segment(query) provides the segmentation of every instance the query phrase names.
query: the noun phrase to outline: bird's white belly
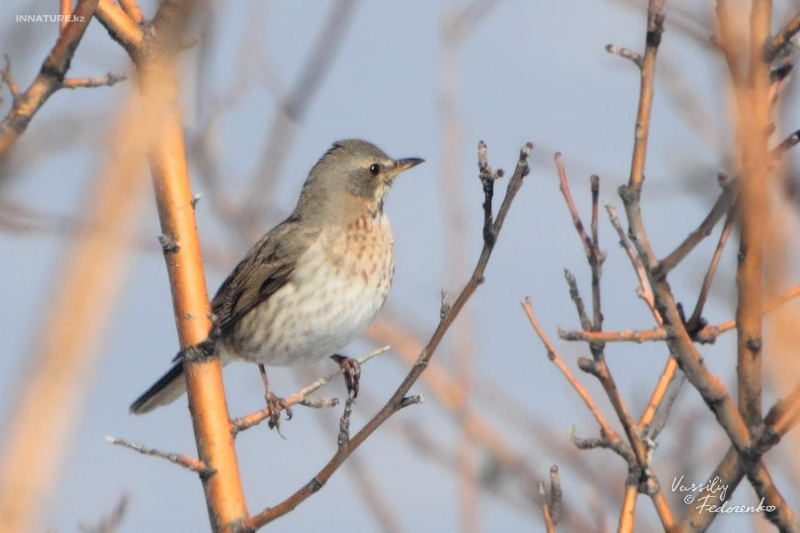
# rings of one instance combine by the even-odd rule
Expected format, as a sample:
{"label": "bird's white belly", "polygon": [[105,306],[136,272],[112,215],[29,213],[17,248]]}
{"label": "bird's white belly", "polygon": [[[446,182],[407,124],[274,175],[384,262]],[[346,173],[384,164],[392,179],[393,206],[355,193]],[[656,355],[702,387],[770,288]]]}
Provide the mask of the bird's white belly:
{"label": "bird's white belly", "polygon": [[385,301],[391,286],[394,264],[390,230],[387,228],[380,238],[389,239],[388,253],[360,255],[353,257],[344,256],[336,250],[342,245],[340,239],[320,242],[329,249],[309,249],[289,282],[277,291],[267,300],[244,317],[241,325],[244,330],[260,332],[237,341],[233,355],[257,363],[273,366],[292,366],[313,363],[333,354],[360,336],[373,320]]}

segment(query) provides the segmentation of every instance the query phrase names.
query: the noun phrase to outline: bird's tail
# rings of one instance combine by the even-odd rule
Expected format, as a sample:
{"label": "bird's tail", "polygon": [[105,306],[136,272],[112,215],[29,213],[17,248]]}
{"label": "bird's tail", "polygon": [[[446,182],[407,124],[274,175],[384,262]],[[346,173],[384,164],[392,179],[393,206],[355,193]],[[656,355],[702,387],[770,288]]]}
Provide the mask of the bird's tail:
{"label": "bird's tail", "polygon": [[172,402],[182,395],[186,390],[186,383],[184,374],[182,361],[178,361],[173,367],[137,399],[130,405],[130,413],[135,414],[144,414],[153,410],[158,407],[166,405]]}

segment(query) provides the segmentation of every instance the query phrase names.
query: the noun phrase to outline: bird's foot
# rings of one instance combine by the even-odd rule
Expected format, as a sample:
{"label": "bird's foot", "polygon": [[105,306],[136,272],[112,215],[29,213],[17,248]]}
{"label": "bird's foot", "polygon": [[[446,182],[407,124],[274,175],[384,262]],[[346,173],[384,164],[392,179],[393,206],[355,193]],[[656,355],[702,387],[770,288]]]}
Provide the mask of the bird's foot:
{"label": "bird's foot", "polygon": [[286,413],[286,420],[290,420],[293,414],[292,410],[286,400],[275,395],[270,388],[266,372],[264,365],[259,364],[259,368],[266,391],[265,397],[269,414],[269,424],[270,429],[275,428],[279,435],[283,438],[285,438],[280,431],[280,414],[283,409]]}
{"label": "bird's foot", "polygon": [[279,435],[283,438],[285,438],[280,431],[280,416],[282,410],[286,412],[286,420],[290,420],[293,414],[292,410],[286,400],[277,396],[270,390],[268,390],[265,396],[268,408],[270,412],[268,426],[269,424],[270,429],[275,428]]}
{"label": "bird's foot", "polygon": [[331,356],[331,359],[335,361],[340,367],[344,374],[345,383],[349,394],[352,398],[356,397],[358,393],[361,371],[360,363],[355,359],[350,358],[337,354]]}

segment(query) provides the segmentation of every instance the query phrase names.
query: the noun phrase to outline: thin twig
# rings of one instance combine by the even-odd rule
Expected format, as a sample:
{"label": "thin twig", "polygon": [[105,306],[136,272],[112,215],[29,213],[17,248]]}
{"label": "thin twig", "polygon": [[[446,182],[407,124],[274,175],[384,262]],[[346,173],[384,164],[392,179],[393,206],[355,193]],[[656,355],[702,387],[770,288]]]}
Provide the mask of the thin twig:
{"label": "thin twig", "polygon": [[548,359],[555,364],[579,395],[595,418],[601,429],[601,433],[610,443],[614,444],[620,440],[618,436],[608,423],[604,416],[586,389],[576,378],[569,368],[563,361],[559,353],[541,326],[533,311],[530,298],[528,297],[522,302],[522,306],[528,318],[536,333],[547,350]]}
{"label": "thin twig", "polygon": [[554,156],[559,176],[560,190],[564,197],[571,215],[574,226],[579,235],[584,248],[584,252],[588,259],[591,257],[592,241],[587,234],[576,208],[569,188],[562,156],[558,151]]}
{"label": "thin twig", "polygon": [[109,73],[104,76],[85,78],[74,78],[66,79],[61,83],[61,88],[73,89],[80,88],[92,88],[104,86],[112,86],[122,81],[127,80],[127,75]]}
{"label": "thin twig", "polygon": [[770,63],[780,54],[783,49],[789,46],[792,40],[800,31],[800,13],[798,13],[774,36],[766,41],[764,45],[762,58],[764,62]]}
{"label": "thin twig", "polygon": [[[319,379],[303,388],[296,393],[286,398],[285,401],[288,406],[299,404],[309,407],[319,408],[324,407],[332,407],[338,404],[338,400],[334,401],[325,401],[321,402],[317,400],[309,398],[309,395],[316,391],[331,381],[343,374],[344,368],[339,368],[338,370],[329,375]],[[231,422],[231,431],[235,435],[258,424],[264,420],[269,418],[270,414],[269,407],[255,412],[236,419]],[[385,346],[356,359],[359,364],[364,364],[371,359],[389,350],[390,346]]]}
{"label": "thin twig", "polygon": [[502,169],[493,170],[489,165],[487,159],[487,149],[484,142],[480,140],[478,150],[478,156],[479,178],[483,186],[484,198],[484,202],[482,205],[484,213],[484,219],[483,234],[485,242],[493,242],[495,238],[493,231],[493,223],[492,204],[495,179],[496,180],[503,177],[503,173]]}
{"label": "thin twig", "polygon": [[781,157],[792,148],[797,145],[800,141],[800,130],[797,130],[792,133],[785,139],[781,143],[771,150],[770,154],[773,158],[777,159]]}
{"label": "thin twig", "polygon": [[607,44],[605,48],[608,53],[627,59],[631,61],[641,70],[642,68],[642,56],[638,53],[627,48],[626,48],[611,44]]}
{"label": "thin twig", "polygon": [[669,331],[664,328],[655,328],[648,330],[629,330],[610,332],[612,331],[588,331],[566,328],[559,326],[558,331],[559,338],[566,341],[580,341],[594,343],[617,342],[632,342],[639,343],[647,341],[663,341],[668,339],[670,335]]}
{"label": "thin twig", "polygon": [[[707,325],[698,331],[694,336],[701,342],[713,342],[719,334],[734,329],[737,325],[736,319],[732,319],[716,326],[711,326]],[[800,295],[800,284],[785,293],[776,300],[763,307],[761,313],[765,315],[776,309],[788,301]]]}
{"label": "thin twig", "polygon": [[135,22],[129,17],[127,13],[112,0],[98,0],[96,16],[107,31],[112,39],[119,43],[128,53],[131,57],[135,57],[139,54],[144,38],[143,32]]}
{"label": "thin twig", "polygon": [[560,521],[562,505],[562,491],[559,470],[557,466],[553,465],[550,470],[550,512],[553,523],[555,526]]}
{"label": "thin twig", "polygon": [[653,277],[657,279],[664,277],[673,269],[706,237],[711,234],[713,228],[722,216],[729,213],[736,200],[738,189],[734,180],[723,185],[723,190],[709,213],[696,230],[692,231],[680,245],[657,265],[652,273]]}
{"label": "thin twig", "polygon": [[[590,178],[590,187],[592,198],[591,222],[590,226],[592,235],[591,244],[591,252],[588,258],[592,277],[593,314],[592,331],[602,331],[603,316],[601,302],[600,280],[602,273],[602,266],[606,258],[606,253],[601,251],[599,247],[598,207],[599,201],[599,176],[593,174]],[[595,346],[594,350],[602,350],[602,346]]]}
{"label": "thin twig", "polygon": [[144,19],[143,15],[138,5],[136,0],[119,0],[120,7],[121,7],[132,21],[135,25],[141,25]]}
{"label": "thin twig", "polygon": [[653,441],[655,441],[660,433],[664,428],[675,401],[676,400],[681,389],[686,380],[685,374],[683,375],[670,395],[664,408],[663,412],[652,428],[649,438]]}
{"label": "thin twig", "polygon": [[546,496],[544,484],[541,480],[538,483],[538,491],[540,496],[541,502],[541,507],[544,521],[547,533],[555,533],[555,527],[551,515],[547,496]]}
{"label": "thin twig", "polygon": [[4,54],[5,65],[0,72],[0,76],[2,77],[2,81],[6,84],[11,94],[13,104],[17,103],[20,97],[20,91],[10,71],[10,60],[8,55]]}
{"label": "thin twig", "polygon": [[620,514],[618,533],[633,533],[635,522],[635,516],[634,518],[637,497],[638,495],[638,484],[628,484],[626,486],[623,504]]}
{"label": "thin twig", "polygon": [[[649,308],[658,326],[654,331],[664,331],[664,341],[670,337],[669,331],[663,328],[663,319],[655,307],[655,300],[651,283],[641,258],[625,234],[614,208],[610,203],[606,203],[606,207],[610,220],[620,239],[620,244],[626,252],[638,277],[640,285],[639,295],[645,302]],[[656,413],[673,379],[678,366],[674,356],[670,352],[670,356],[660,376],[656,386],[639,420],[638,425],[641,431],[649,425]]]}
{"label": "thin twig", "polygon": [[354,400],[354,396],[353,391],[350,391],[346,401],[343,413],[340,419],[339,430],[337,441],[339,449],[341,449],[349,443],[350,437],[350,419],[352,412]]}
{"label": "thin twig", "polygon": [[588,332],[592,332],[592,324],[588,318],[583,301],[580,295],[575,276],[568,269],[564,269],[564,274],[570,290],[570,296],[576,308],[581,325],[584,331]]}
{"label": "thin twig", "polygon": [[194,472],[198,473],[202,476],[210,475],[214,473],[206,464],[199,460],[183,454],[171,453],[161,451],[154,448],[147,447],[141,444],[107,435],[106,440],[112,444],[122,446],[142,454],[162,458],[172,463]]}
{"label": "thin twig", "polygon": [[580,450],[586,450],[598,448],[608,449],[614,452],[622,458],[631,467],[635,467],[636,463],[635,457],[629,445],[620,439],[612,440],[604,436],[597,438],[582,438],[578,436],[573,427],[568,433],[568,439]]}
{"label": "thin twig", "polygon": [[738,208],[734,205],[728,212],[718,243],[703,282],[694,311],[688,321],[686,326],[689,331],[694,331],[701,326],[702,312],[721,256],[738,214]]}
{"label": "thin twig", "polygon": [[611,223],[620,238],[620,245],[626,252],[630,260],[635,271],[640,284],[641,292],[640,296],[647,304],[657,321],[660,321],[660,317],[657,312],[654,305],[654,298],[651,285],[645,268],[640,257],[626,235],[625,231],[620,223],[615,207],[606,201],[605,205]]}

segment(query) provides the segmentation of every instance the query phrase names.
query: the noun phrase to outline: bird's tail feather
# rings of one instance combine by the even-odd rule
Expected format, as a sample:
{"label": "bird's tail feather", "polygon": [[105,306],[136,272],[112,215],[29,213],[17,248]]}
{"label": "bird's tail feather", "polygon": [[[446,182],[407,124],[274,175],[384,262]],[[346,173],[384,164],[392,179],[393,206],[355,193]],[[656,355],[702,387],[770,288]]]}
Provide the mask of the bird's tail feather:
{"label": "bird's tail feather", "polygon": [[172,402],[182,395],[186,390],[186,383],[184,374],[182,361],[178,361],[173,367],[145,392],[139,398],[134,401],[130,407],[131,414],[144,414],[153,410],[158,407],[166,405]]}

